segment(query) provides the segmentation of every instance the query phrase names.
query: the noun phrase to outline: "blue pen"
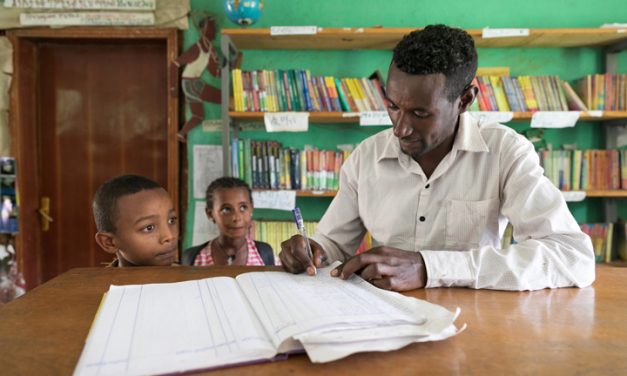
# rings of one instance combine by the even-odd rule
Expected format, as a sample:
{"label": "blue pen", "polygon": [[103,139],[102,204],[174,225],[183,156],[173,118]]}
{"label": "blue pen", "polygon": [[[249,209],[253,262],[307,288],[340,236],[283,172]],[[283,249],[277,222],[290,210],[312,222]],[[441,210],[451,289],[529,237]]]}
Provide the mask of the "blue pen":
{"label": "blue pen", "polygon": [[[301,213],[298,207],[295,207],[292,211],[297,228],[301,235],[304,239],[309,258],[311,259],[313,265],[313,255],[309,240],[306,231]],[[313,266],[314,274],[316,274],[315,263]]]}

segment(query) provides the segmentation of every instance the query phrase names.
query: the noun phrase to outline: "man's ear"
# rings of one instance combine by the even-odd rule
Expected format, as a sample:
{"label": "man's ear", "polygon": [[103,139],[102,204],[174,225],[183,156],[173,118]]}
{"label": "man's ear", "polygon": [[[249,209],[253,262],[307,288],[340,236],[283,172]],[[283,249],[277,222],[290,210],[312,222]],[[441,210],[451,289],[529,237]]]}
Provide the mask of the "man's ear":
{"label": "man's ear", "polygon": [[471,84],[464,90],[460,98],[460,102],[459,106],[460,110],[460,113],[467,111],[474,101],[475,100],[478,93],[478,89],[475,85]]}
{"label": "man's ear", "polygon": [[214,223],[215,223],[215,219],[213,217],[212,210],[208,209],[210,208],[205,208],[205,211],[208,219],[212,221]]}
{"label": "man's ear", "polygon": [[110,254],[115,255],[119,249],[116,244],[114,234],[109,232],[96,232],[95,239],[99,246],[106,252]]}

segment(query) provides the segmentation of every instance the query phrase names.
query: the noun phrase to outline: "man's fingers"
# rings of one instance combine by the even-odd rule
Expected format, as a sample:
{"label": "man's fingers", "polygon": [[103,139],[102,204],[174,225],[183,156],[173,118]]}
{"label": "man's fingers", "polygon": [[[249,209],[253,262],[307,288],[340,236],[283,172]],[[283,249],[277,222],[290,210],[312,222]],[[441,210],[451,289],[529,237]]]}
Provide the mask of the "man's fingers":
{"label": "man's fingers", "polygon": [[371,280],[369,282],[379,288],[386,290],[393,290],[393,286],[392,279],[391,277],[386,277],[384,278]]}
{"label": "man's fingers", "polygon": [[338,271],[338,276],[343,279],[347,279],[353,274],[358,272],[367,266],[371,264],[382,263],[386,261],[386,256],[377,254],[369,254],[366,252],[352,257],[343,264],[341,265],[342,269],[336,268]]}
{"label": "man's fingers", "polygon": [[305,270],[311,275],[315,274],[314,260],[309,258],[304,239],[300,235],[296,235],[281,243],[281,252],[279,255],[281,262],[285,265],[285,269],[293,273],[299,273]]}
{"label": "man's fingers", "polygon": [[294,263],[294,259],[287,256],[287,252],[286,252],[282,250],[279,254],[279,258],[284,269],[291,273],[295,273],[294,274],[302,272],[302,267],[299,271],[299,265],[298,265]]}
{"label": "man's fingers", "polygon": [[393,276],[394,274],[395,267],[384,263],[377,263],[375,264],[370,264],[363,268],[360,274],[362,278],[369,281],[372,280],[381,279],[385,277]]}

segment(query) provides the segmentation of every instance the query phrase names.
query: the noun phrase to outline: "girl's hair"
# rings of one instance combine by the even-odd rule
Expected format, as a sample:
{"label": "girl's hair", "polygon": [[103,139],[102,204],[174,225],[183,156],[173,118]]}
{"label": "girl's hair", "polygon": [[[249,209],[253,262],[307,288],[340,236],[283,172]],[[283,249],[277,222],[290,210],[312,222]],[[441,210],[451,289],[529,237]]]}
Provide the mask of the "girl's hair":
{"label": "girl's hair", "polygon": [[209,211],[213,208],[214,192],[219,189],[244,188],[247,190],[251,204],[253,204],[252,191],[248,184],[244,181],[238,178],[230,177],[222,177],[215,180],[207,187],[206,194],[206,206]]}

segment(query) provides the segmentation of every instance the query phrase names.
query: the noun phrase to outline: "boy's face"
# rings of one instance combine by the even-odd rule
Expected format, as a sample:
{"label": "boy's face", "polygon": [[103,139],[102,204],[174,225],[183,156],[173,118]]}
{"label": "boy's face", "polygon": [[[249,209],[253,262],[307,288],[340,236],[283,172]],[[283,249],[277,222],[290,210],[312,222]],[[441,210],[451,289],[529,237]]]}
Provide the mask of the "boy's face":
{"label": "boy's face", "polygon": [[107,233],[110,237],[110,244],[108,248],[103,246],[108,253],[116,252],[121,266],[169,266],[176,260],[178,236],[178,220],[171,199],[166,191],[162,189],[142,190],[137,193],[121,197],[117,202],[116,234]]}
{"label": "boy's face", "polygon": [[219,229],[221,235],[233,238],[239,238],[247,236],[251,222],[253,209],[248,192],[246,188],[221,188],[214,191],[213,207],[211,210],[207,209],[207,216],[214,220]]}

